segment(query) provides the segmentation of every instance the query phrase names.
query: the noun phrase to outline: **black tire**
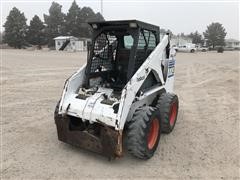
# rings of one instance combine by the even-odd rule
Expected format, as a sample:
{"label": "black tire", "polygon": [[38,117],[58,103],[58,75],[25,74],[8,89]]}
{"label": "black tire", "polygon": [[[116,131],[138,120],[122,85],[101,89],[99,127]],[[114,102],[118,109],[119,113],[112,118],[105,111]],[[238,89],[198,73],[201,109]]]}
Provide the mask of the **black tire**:
{"label": "black tire", "polygon": [[163,93],[158,100],[157,104],[156,106],[160,113],[161,127],[161,131],[164,133],[170,133],[174,129],[177,119],[179,104],[178,98],[177,95],[169,93]]}
{"label": "black tire", "polygon": [[59,113],[59,110],[60,100],[59,100],[55,108],[54,115],[54,119],[56,120],[59,116],[58,111]]}
{"label": "black tire", "polygon": [[160,121],[160,116],[159,111],[155,108],[147,106],[137,109],[134,114],[132,119],[128,125],[127,134],[127,147],[129,152],[134,156],[141,159],[147,159],[151,158],[154,154],[155,150],[157,149],[160,137],[161,130]]}
{"label": "black tire", "polygon": [[193,49],[192,48],[190,52],[193,53],[196,51]]}

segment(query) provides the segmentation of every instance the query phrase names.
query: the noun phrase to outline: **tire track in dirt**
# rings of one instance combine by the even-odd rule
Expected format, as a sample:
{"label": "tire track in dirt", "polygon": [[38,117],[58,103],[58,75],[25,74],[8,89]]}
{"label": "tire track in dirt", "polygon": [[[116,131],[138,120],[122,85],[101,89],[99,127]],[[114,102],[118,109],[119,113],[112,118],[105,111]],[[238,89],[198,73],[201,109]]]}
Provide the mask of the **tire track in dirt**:
{"label": "tire track in dirt", "polygon": [[[61,71],[61,67],[67,67],[79,68],[85,57],[72,53],[68,54],[48,52],[32,56],[32,52],[17,51],[5,52],[7,58],[4,62],[6,76],[10,81],[5,84],[12,83],[5,90],[3,120],[4,138],[3,151],[4,159],[3,166],[4,170],[3,178],[16,179],[74,179],[78,178],[87,179],[97,178],[102,179],[126,179],[131,178],[136,179],[140,178],[170,179],[239,179],[239,149],[236,142],[239,129],[237,125],[239,121],[237,110],[239,103],[238,97],[239,91],[236,87],[239,83],[239,69],[235,60],[239,56],[232,52],[225,52],[221,54],[214,53],[178,54],[176,68],[176,91],[180,100],[180,110],[177,123],[172,134],[161,136],[160,145],[154,157],[148,161],[140,161],[128,155],[110,163],[103,157],[57,141],[56,129],[53,118],[53,113],[57,100],[61,95],[65,77],[69,76],[72,69]],[[13,71],[21,73],[13,75]]]}
{"label": "tire track in dirt", "polygon": [[[237,134],[228,132],[227,122],[221,122],[217,121],[218,117],[226,120],[229,119],[229,113],[232,110],[220,102],[228,102],[237,104],[237,101],[232,98],[233,97],[227,94],[220,88],[217,92],[218,102],[213,104],[210,106],[202,106],[204,100],[206,102],[212,100],[212,98],[209,94],[209,89],[205,88],[211,86],[210,82],[211,83],[215,81],[217,82],[222,80],[226,81],[232,78],[228,78],[232,71],[228,69],[226,73],[225,71],[222,76],[218,76],[214,71],[208,76],[212,76],[211,81],[204,80],[199,82],[198,84],[192,86],[197,90],[193,91],[194,97],[201,97],[199,98],[195,98],[196,103],[198,112],[198,117],[202,117],[201,118],[203,122],[199,127],[198,132],[201,128],[200,134],[201,132],[204,136],[196,138],[202,139],[202,143],[201,146],[197,146],[202,155],[200,158],[206,166],[206,167],[211,168],[212,163],[215,163],[217,165],[221,165],[218,171],[215,172],[216,175],[223,173],[224,168],[229,162],[230,159],[236,166],[236,161],[234,161],[234,156],[231,157],[231,152],[235,150],[236,155],[237,146],[232,145],[236,140]],[[191,67],[191,73],[192,75],[191,77],[192,85],[194,80],[196,83],[196,78],[200,76]],[[232,177],[237,173],[235,167],[235,172],[233,169],[230,173],[228,170],[227,178]],[[212,107],[214,111],[219,114],[214,113],[210,114],[206,112],[206,108],[209,111]],[[217,65],[209,63],[209,67],[214,66],[214,67]],[[211,138],[214,138],[216,141],[213,146],[213,142]],[[230,144],[227,149],[225,147],[226,144]],[[217,133],[220,138],[215,138]],[[230,150],[229,146],[233,146]],[[219,147],[219,144],[223,145]],[[224,82],[221,83],[224,84]],[[221,124],[224,123],[224,125]],[[225,137],[228,136],[228,138]],[[215,145],[218,144],[218,146]]]}

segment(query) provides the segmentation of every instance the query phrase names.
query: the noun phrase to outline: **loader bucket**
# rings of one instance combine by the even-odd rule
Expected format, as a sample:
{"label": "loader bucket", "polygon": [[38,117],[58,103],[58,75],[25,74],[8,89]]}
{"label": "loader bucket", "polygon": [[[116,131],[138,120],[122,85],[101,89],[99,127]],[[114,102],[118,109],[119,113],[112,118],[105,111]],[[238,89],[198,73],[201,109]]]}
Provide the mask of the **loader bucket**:
{"label": "loader bucket", "polygon": [[105,125],[99,124],[100,128],[100,132],[99,136],[93,135],[95,134],[90,133],[86,130],[81,131],[79,130],[70,130],[69,126],[70,122],[70,118],[67,116],[64,117],[60,116],[56,116],[55,121],[57,128],[58,139],[66,143],[94,152],[101,154],[111,159],[122,156],[122,133],[111,128]]}

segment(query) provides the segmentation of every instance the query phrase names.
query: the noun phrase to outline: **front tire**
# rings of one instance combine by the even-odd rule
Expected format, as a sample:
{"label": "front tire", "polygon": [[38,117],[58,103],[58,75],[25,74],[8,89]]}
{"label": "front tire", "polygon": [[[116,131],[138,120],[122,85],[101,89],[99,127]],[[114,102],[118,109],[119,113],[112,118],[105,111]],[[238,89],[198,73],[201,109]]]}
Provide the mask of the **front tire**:
{"label": "front tire", "polygon": [[136,110],[131,121],[128,126],[127,135],[127,143],[128,151],[134,156],[141,159],[148,159],[152,157],[158,146],[159,141],[160,137],[161,128],[160,125],[160,115],[157,109],[152,107],[146,106],[140,108]]}

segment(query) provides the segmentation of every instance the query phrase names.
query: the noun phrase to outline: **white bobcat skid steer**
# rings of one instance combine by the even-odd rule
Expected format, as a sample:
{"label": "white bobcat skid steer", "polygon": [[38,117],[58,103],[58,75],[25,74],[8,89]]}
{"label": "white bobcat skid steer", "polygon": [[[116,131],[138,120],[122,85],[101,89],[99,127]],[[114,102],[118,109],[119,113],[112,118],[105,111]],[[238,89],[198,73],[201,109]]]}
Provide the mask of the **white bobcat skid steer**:
{"label": "white bobcat skid steer", "polygon": [[139,158],[146,159],[152,157],[158,145],[161,133],[170,133],[173,129],[176,122],[178,110],[178,97],[173,94],[174,76],[175,61],[174,58],[174,50],[170,49],[169,35],[165,35],[159,43],[159,27],[135,20],[128,21],[109,21],[89,23],[93,29],[92,42],[88,49],[88,54],[87,63],[82,67],[66,81],[62,95],[55,111],[55,121],[57,128],[59,140],[74,145],[96,152],[100,153],[110,158],[119,157],[123,155],[123,133],[126,133],[127,147],[130,153]]}

